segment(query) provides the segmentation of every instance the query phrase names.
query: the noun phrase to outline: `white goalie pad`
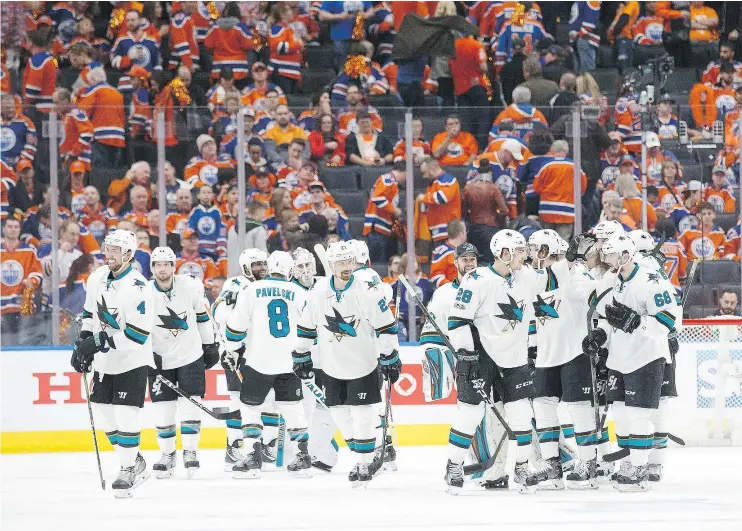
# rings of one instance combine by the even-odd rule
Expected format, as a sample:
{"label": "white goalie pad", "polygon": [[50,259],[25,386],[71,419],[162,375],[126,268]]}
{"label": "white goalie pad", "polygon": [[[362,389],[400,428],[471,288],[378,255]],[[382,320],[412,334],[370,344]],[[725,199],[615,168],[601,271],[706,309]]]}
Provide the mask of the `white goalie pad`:
{"label": "white goalie pad", "polygon": [[425,402],[431,402],[448,398],[451,394],[455,382],[454,371],[454,359],[452,354],[449,349],[434,347],[426,349],[425,354],[421,363],[422,369],[422,382]]}

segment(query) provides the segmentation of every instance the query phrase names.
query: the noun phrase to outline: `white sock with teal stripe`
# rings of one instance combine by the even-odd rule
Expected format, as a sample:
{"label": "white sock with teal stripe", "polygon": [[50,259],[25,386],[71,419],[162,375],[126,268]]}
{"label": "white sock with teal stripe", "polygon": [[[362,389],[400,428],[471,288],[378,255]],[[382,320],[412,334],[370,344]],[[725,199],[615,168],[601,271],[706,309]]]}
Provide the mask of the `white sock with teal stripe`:
{"label": "white sock with teal stripe", "polygon": [[355,451],[354,426],[351,410],[351,406],[344,406],[334,406],[330,407],[332,417],[349,447],[350,451]]}
{"label": "white sock with teal stripe", "polygon": [[[240,417],[235,419],[230,419],[226,420],[226,424],[228,440],[228,444],[232,447],[235,441],[242,440],[243,437],[242,432],[242,421]],[[231,411],[240,411],[240,402],[239,398],[240,394],[239,391],[235,392],[229,391],[230,399],[230,407]]]}
{"label": "white sock with teal stripe", "polygon": [[153,415],[155,422],[158,445],[163,454],[169,454],[175,452],[176,448],[176,418],[177,402],[174,400],[163,402],[153,402],[152,407]]}
{"label": "white sock with teal stripe", "polygon": [[474,405],[462,402],[458,402],[457,407],[457,412],[449,433],[449,459],[453,462],[458,463],[462,463],[469,450],[473,436],[484,415],[484,408],[482,404]]}
{"label": "white sock with teal stripe", "polygon": [[559,404],[559,399],[556,397],[538,397],[533,399],[533,409],[539,444],[543,458],[547,459],[559,456],[559,451],[558,447],[561,428],[560,426],[557,409]]}
{"label": "white sock with teal stripe", "polygon": [[354,447],[355,451],[358,455],[358,462],[363,463],[369,463],[372,461],[374,452],[376,445],[376,423],[378,418],[376,410],[376,405],[362,405],[360,406],[350,406],[351,413],[353,424],[353,429],[355,445]]}
{"label": "white sock with teal stripe", "polygon": [[651,414],[650,419],[654,428],[654,435],[653,448],[649,455],[649,464],[663,464],[666,451],[668,436],[667,422],[669,402],[667,397],[661,397],[658,410],[651,410]]}
{"label": "white sock with teal stripe", "polygon": [[504,406],[506,420],[516,436],[517,447],[516,456],[516,462],[521,463],[529,460],[532,452],[531,444],[532,438],[532,429],[531,420],[533,416],[533,411],[529,399],[523,399],[507,403]]}
{"label": "white sock with teal stripe", "polygon": [[113,405],[109,404],[101,404],[93,403],[93,406],[98,429],[105,432],[109,442],[113,447],[116,451],[118,447],[118,432]]}
{"label": "white sock with teal stripe", "polygon": [[139,449],[140,441],[140,420],[139,418],[140,408],[134,406],[114,405],[113,408],[118,430],[118,447],[117,452],[119,456],[121,466],[124,468],[134,466]]}
{"label": "white sock with teal stripe", "polygon": [[575,438],[577,445],[577,449],[580,459],[584,461],[590,460],[594,458],[596,454],[596,450],[597,440],[595,427],[594,410],[590,402],[586,401],[567,403],[570,416],[574,423]]}
{"label": "white sock with teal stripe", "polygon": [[654,437],[654,427],[650,419],[653,410],[649,409],[626,406],[627,417],[629,425],[629,439],[628,443],[630,450],[630,456],[632,465],[637,466],[646,465],[653,445]]}
{"label": "white sock with teal stripe", "polygon": [[[200,438],[201,423],[200,419],[201,415],[201,411],[186,399],[180,396],[177,400],[181,421],[181,437],[184,450],[196,450],[199,444]],[[200,401],[200,397],[193,397],[195,400]]]}
{"label": "white sock with teal stripe", "polygon": [[263,425],[261,421],[261,409],[262,405],[254,406],[244,404],[241,404],[242,427],[245,451],[248,452],[252,451],[254,443],[259,440],[263,434]]}

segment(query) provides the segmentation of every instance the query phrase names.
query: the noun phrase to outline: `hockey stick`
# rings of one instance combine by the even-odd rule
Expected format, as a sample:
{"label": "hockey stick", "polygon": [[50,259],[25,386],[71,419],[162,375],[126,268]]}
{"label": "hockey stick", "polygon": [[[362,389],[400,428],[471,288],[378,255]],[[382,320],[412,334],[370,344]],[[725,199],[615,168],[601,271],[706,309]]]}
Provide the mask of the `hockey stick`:
{"label": "hockey stick", "polygon": [[98,443],[91,402],[90,399],[90,393],[88,385],[87,373],[83,372],[82,377],[84,385],[91,428],[98,469],[102,490],[106,490],[105,480],[103,476],[101,461]]}
{"label": "hockey stick", "polygon": [[392,385],[391,381],[387,380],[385,412],[383,419],[382,434],[382,449],[381,449],[378,467],[379,472],[383,468],[386,455],[386,447],[387,449],[386,439],[388,432],[390,412],[391,412],[391,403]]}
{"label": "hockey stick", "polygon": [[322,245],[318,243],[314,245],[313,249],[315,253],[319,259],[325,271],[325,276],[331,276],[331,272],[329,262],[327,258],[326,251]]}
{"label": "hockey stick", "polygon": [[306,389],[313,395],[317,403],[325,410],[329,412],[329,407],[327,406],[323,392],[317,387],[315,383],[308,379],[306,380],[301,380]]}
{"label": "hockey stick", "polygon": [[[212,323],[212,327],[219,336],[217,339],[221,344],[222,348],[226,351],[228,351],[226,338],[222,332],[218,324],[215,320],[210,308],[208,304],[205,304],[206,311]],[[237,363],[235,366],[230,365],[231,370],[236,374],[238,378],[241,383],[243,382],[243,377]]]}
{"label": "hockey stick", "polygon": [[508,436],[507,432],[504,431],[498,444],[494,452],[488,459],[480,463],[464,466],[464,475],[473,475],[477,473],[486,471],[493,466],[498,456],[499,452]]}
{"label": "hockey stick", "polygon": [[169,380],[158,373],[154,383],[160,383],[164,384],[175,392],[175,393],[184,398],[210,416],[217,420],[222,420],[235,419],[239,418],[239,411],[232,412],[227,409],[229,408],[214,408],[213,410],[205,406],[192,398]]}
{"label": "hockey stick", "polygon": [[[607,462],[613,462],[624,458],[630,456],[630,448],[622,448],[617,451],[603,456],[602,459]],[[686,445],[685,441],[681,438],[675,435],[668,433],[668,438],[672,441],[681,446],[685,446]],[[653,449],[658,447],[652,446]]]}
{"label": "hockey stick", "polygon": [[685,309],[684,308],[686,302],[691,288],[693,284],[695,275],[698,265],[698,261],[693,260],[690,270],[686,278],[687,278],[686,284],[681,301],[681,308]]}
{"label": "hockey stick", "polygon": [[[398,278],[406,288],[407,292],[413,299],[425,317],[431,324],[442,339],[446,347],[450,349],[452,353],[457,352],[446,335],[441,329],[432,317],[403,274],[400,274]],[[504,428],[511,440],[516,440],[515,434],[490,399],[483,390],[484,381],[480,379],[472,382],[473,387],[491,409]]]}
{"label": "hockey stick", "polygon": [[[398,330],[400,314],[401,296],[401,286],[399,286],[395,295],[395,325]],[[389,419],[391,423],[391,427],[393,444],[397,444],[396,429],[394,422],[392,409],[390,407],[389,414]]]}
{"label": "hockey stick", "polygon": [[[596,442],[602,438],[602,427],[599,402],[597,382],[596,363],[592,356],[588,356],[590,361],[591,379],[592,392],[593,398],[594,418],[596,425]],[[587,314],[587,323],[588,337],[592,335],[594,328],[593,317],[597,309],[599,302],[614,288],[610,287],[597,296],[590,305]]]}

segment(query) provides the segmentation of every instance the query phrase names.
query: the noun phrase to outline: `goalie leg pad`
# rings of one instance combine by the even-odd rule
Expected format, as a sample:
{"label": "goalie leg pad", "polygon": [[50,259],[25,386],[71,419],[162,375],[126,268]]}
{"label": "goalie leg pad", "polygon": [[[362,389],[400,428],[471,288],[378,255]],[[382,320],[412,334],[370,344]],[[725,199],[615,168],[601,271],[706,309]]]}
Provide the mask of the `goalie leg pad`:
{"label": "goalie leg pad", "polygon": [[313,414],[309,432],[309,452],[312,458],[325,464],[332,467],[337,463],[338,457],[337,443],[335,443],[333,438],[337,428],[330,412],[319,406],[317,406]]}
{"label": "goalie leg pad", "polygon": [[428,402],[445,399],[449,397],[454,385],[454,359],[449,349],[436,348],[427,348],[422,363],[423,390],[425,401]]}
{"label": "goalie leg pad", "polygon": [[[505,432],[504,428],[490,408],[486,408],[484,418],[476,430],[472,441],[471,452],[474,462],[484,462],[495,452],[502,437]],[[507,439],[500,447],[492,467],[484,471],[473,475],[471,479],[476,479],[480,478],[485,481],[489,481],[493,485],[497,485],[499,480],[505,477],[506,473],[505,467],[507,458],[507,451],[509,446]],[[495,405],[504,416],[503,406],[500,401]]]}

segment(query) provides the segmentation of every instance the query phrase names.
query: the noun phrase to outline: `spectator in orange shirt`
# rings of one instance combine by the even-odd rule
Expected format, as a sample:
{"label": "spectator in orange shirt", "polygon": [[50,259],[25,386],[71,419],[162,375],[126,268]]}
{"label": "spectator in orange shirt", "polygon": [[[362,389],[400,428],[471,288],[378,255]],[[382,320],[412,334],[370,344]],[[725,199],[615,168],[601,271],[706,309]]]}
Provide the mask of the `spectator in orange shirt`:
{"label": "spectator in orange shirt", "polygon": [[433,139],[431,147],[433,156],[439,160],[440,165],[470,166],[475,159],[479,151],[477,141],[470,133],[461,130],[461,120],[458,115],[452,114],[446,118],[446,131],[437,134]]}
{"label": "spectator in orange shirt", "polygon": [[[633,175],[628,173],[621,173],[617,178],[615,182],[615,190],[623,201],[624,209],[634,222],[636,227],[642,227],[642,198]],[[647,204],[647,222],[648,230],[652,231],[657,221],[657,217],[654,209],[651,204]]]}
{"label": "spectator in orange shirt", "polygon": [[726,237],[724,231],[719,227],[715,225],[716,212],[713,206],[707,202],[702,202],[698,208],[698,213],[699,223],[697,227],[692,227],[684,231],[677,240],[683,245],[688,260],[717,260],[725,256]]}
{"label": "spectator in orange shirt", "polygon": [[176,233],[181,237],[188,227],[189,219],[192,209],[193,198],[191,191],[185,188],[180,188],[175,192],[176,211],[168,213],[165,220],[167,233]]}
{"label": "spectator in orange shirt", "polygon": [[[413,117],[412,124],[413,147],[412,145],[413,164],[418,167],[424,158],[431,156],[432,152],[430,144],[423,139],[423,121],[418,117]],[[394,161],[402,160],[406,160],[406,143],[404,139],[400,139],[393,148]]]}
{"label": "spectator in orange shirt", "polygon": [[371,117],[367,111],[361,110],[356,113],[356,121],[359,130],[357,134],[350,133],[346,139],[346,159],[348,163],[356,165],[369,166],[375,166],[392,163],[393,158],[392,147],[387,137],[380,135],[373,127]]}
{"label": "spectator in orange shirt", "polygon": [[447,225],[448,239],[433,250],[430,273],[430,279],[434,284],[436,288],[442,285],[453,281],[457,279],[458,273],[455,262],[455,252],[458,246],[467,241],[467,232],[465,223],[459,219],[454,219]]}
{"label": "spectator in orange shirt", "polygon": [[703,1],[690,1],[690,41],[693,46],[713,43],[718,42],[719,36],[718,30],[719,18],[715,10],[705,6]]}
{"label": "spectator in orange shirt", "polygon": [[147,187],[136,185],[131,187],[129,194],[129,199],[130,207],[122,212],[121,218],[130,220],[139,227],[149,229],[148,215],[150,211],[148,207],[149,200]]}
{"label": "spectator in orange shirt", "polygon": [[148,162],[144,161],[139,161],[134,163],[123,178],[112,181],[108,188],[108,194],[109,198],[108,205],[116,214],[127,209],[131,206],[128,202],[130,188],[137,185],[150,189],[151,168]]}
{"label": "spectator in orange shirt", "polygon": [[489,110],[491,96],[486,73],[488,69],[486,52],[483,44],[470,35],[456,39],[455,44],[455,57],[449,60],[450,67],[453,79],[457,105],[464,108],[468,115],[467,123],[471,124],[473,134],[480,143],[485,146],[490,120]]}
{"label": "spectator in orange shirt", "polygon": [[448,238],[447,225],[452,219],[461,219],[461,198],[460,187],[457,179],[442,169],[438,160],[431,158],[425,158],[420,167],[423,177],[429,183],[424,194],[419,194],[416,199],[425,209],[425,214],[433,242],[438,243]]}
{"label": "spectator in orange shirt", "polygon": [[715,209],[717,213],[736,213],[736,200],[727,179],[727,170],[725,166],[717,165],[712,169],[712,183],[704,185],[704,191],[703,195],[704,201],[709,202]]}

